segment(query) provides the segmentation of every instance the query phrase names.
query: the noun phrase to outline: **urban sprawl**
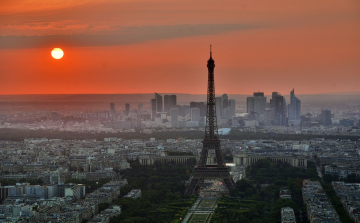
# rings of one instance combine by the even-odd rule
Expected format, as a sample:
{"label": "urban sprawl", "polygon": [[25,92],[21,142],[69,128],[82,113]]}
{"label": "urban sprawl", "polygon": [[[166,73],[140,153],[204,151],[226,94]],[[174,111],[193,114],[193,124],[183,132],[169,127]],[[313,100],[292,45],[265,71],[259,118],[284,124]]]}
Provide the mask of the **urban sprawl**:
{"label": "urban sprawl", "polygon": [[[120,174],[131,167],[130,163],[137,160],[142,167],[158,163],[185,163],[191,160],[198,160],[203,146],[201,138],[190,138],[176,137],[177,133],[189,131],[205,132],[207,104],[203,102],[192,102],[188,105],[177,105],[177,95],[164,95],[164,101],[160,94],[155,93],[155,98],[150,100],[149,105],[138,104],[136,109],[131,109],[129,103],[125,104],[125,110],[116,110],[115,103],[110,103],[110,109],[98,111],[38,111],[24,109],[20,111],[0,110],[0,130],[49,130],[61,132],[98,133],[118,133],[118,137],[107,137],[100,140],[92,138],[81,140],[38,138],[28,138],[16,141],[0,140],[0,147],[0,222],[109,222],[114,217],[122,213],[122,208],[119,204],[101,208],[103,203],[109,203],[120,198],[121,190],[129,182]],[[246,178],[246,168],[260,160],[267,159],[273,162],[282,162],[298,168],[307,168],[309,162],[316,162],[319,178],[334,177],[331,185],[350,218],[356,222],[360,222],[360,183],[360,167],[359,124],[360,110],[337,110],[323,109],[313,112],[304,112],[301,108],[301,103],[292,90],[290,94],[290,100],[287,105],[285,97],[274,91],[269,102],[262,92],[256,92],[246,100],[246,111],[241,111],[233,99],[229,99],[226,94],[216,98],[216,114],[221,142],[222,152],[227,159],[231,159],[227,164],[235,182]],[[302,195],[309,222],[341,222],[338,215],[319,182],[308,179],[302,182]],[[224,137],[234,132],[260,134],[311,135],[311,138],[292,140],[257,139],[249,140]],[[281,209],[281,223],[296,222],[294,212],[290,206]],[[125,197],[136,199],[142,196],[141,188],[133,188]],[[281,199],[291,199],[291,195],[285,187],[278,193]],[[144,137],[130,139],[121,137],[122,133],[138,133]],[[151,136],[155,133],[172,133],[173,137],[159,139]],[[206,160],[209,165],[216,163],[216,155],[211,152]],[[91,186],[75,182],[97,182]],[[191,221],[192,216],[188,214],[182,222]],[[351,140],[339,137],[354,137],[358,140]],[[198,200],[194,207],[202,203]]]}

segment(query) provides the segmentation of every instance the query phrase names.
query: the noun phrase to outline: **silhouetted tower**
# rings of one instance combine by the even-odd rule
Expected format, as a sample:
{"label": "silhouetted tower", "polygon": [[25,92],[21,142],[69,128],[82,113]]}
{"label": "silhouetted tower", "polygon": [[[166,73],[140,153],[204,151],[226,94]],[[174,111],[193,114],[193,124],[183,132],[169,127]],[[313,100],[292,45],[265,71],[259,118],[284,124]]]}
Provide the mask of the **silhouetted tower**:
{"label": "silhouetted tower", "polygon": [[110,111],[111,113],[115,113],[115,104],[114,103],[110,103]]}
{"label": "silhouetted tower", "polygon": [[320,122],[321,125],[332,125],[331,114],[331,110],[329,109],[326,109],[322,110]]}
{"label": "silhouetted tower", "polygon": [[111,119],[114,119],[115,117],[116,112],[115,109],[115,104],[114,103],[110,103],[110,113]]}
{"label": "silhouetted tower", "polygon": [[170,113],[171,108],[174,108],[177,104],[177,96],[175,95],[165,95],[164,98],[164,112],[167,112],[169,115]]}
{"label": "silhouetted tower", "polygon": [[[230,191],[236,189],[236,185],[231,176],[230,175],[229,170],[226,166],[221,153],[220,140],[218,134],[216,111],[215,100],[214,72],[215,63],[212,57],[211,45],[210,48],[210,58],[207,63],[208,71],[208,80],[207,103],[207,112],[206,119],[205,136],[203,142],[203,147],[201,152],[200,159],[198,165],[194,169],[194,171],[187,189],[185,192],[185,195],[189,195],[193,193],[197,185],[202,182],[207,178],[213,179],[215,178],[219,178],[223,180],[229,192]],[[217,163],[216,165],[206,165],[209,150],[214,150],[216,155]]]}
{"label": "silhouetted tower", "polygon": [[130,109],[130,105],[131,104],[127,103],[125,105],[125,115],[128,116],[129,116]]}
{"label": "silhouetted tower", "polygon": [[138,106],[137,117],[137,127],[140,128],[142,127],[142,117],[143,109],[143,105],[141,102]]}

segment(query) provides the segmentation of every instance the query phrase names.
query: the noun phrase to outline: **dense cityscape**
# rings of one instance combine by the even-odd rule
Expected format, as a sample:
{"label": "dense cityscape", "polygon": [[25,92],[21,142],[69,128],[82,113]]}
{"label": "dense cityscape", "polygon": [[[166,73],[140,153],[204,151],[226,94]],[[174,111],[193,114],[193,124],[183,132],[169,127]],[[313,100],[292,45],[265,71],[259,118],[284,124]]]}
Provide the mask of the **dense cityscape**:
{"label": "dense cityscape", "polygon": [[[1,158],[1,189],[0,222],[115,222],[119,220],[126,222],[141,222],[127,216],[125,199],[141,199],[143,193],[146,197],[148,188],[128,180],[126,171],[137,168],[134,162],[141,166],[186,164],[191,166],[199,161],[203,145],[201,140],[206,124],[207,102],[193,102],[183,105],[177,105],[177,94],[167,95],[156,94],[149,104],[139,103],[135,109],[130,107],[130,103],[125,103],[124,110],[117,109],[114,102],[109,103],[109,110],[93,111],[35,111],[29,107],[17,112],[7,109],[1,111],[1,130],[6,131],[24,131],[31,135],[44,130],[56,132],[57,138],[27,138],[12,140],[2,139],[0,148]],[[264,190],[271,185],[277,189],[277,199],[290,199],[293,192],[286,181],[273,182],[265,177],[253,180],[248,168],[255,165],[263,159],[301,169],[313,170],[317,179],[303,179],[302,188],[303,205],[293,206],[283,206],[278,210],[279,218],[274,222],[344,222],[344,216],[340,216],[327,196],[323,187],[329,185],[336,193],[348,218],[359,221],[359,194],[360,171],[359,122],[360,112],[344,106],[344,110],[336,110],[334,115],[330,109],[322,109],[317,115],[302,112],[301,102],[291,90],[289,104],[280,93],[273,92],[269,103],[263,92],[256,92],[239,105],[225,94],[215,98],[217,123],[221,140],[221,150],[232,177],[239,187],[245,183],[252,183],[254,188],[259,187]],[[197,199],[189,203],[189,211],[176,212],[166,220],[159,222],[222,222],[217,210],[226,202],[224,196],[229,193],[220,181],[210,180],[204,181]],[[81,140],[68,139],[67,132],[90,134]],[[216,155],[213,151],[208,154],[206,164],[212,165],[217,163]],[[248,190],[244,191],[240,189],[237,195],[230,193],[228,197],[247,197]],[[179,192],[170,192],[168,203],[180,198]],[[189,169],[182,184],[189,184]],[[256,219],[245,215],[251,222]],[[98,135],[106,136],[100,139]]]}

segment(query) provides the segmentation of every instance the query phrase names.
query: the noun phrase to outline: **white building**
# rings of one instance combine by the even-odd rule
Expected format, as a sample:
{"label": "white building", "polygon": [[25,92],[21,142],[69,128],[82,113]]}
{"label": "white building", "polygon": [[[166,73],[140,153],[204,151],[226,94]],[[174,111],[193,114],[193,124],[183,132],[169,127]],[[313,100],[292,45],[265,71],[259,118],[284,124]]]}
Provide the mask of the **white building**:
{"label": "white building", "polygon": [[281,210],[281,223],[296,223],[295,215],[294,212],[293,208],[289,207],[283,207]]}
{"label": "white building", "polygon": [[80,185],[75,185],[71,187],[67,188],[65,188],[65,197],[73,197],[77,199],[81,199],[84,198],[85,194],[85,185],[78,184]]}
{"label": "white building", "polygon": [[48,188],[46,186],[34,185],[32,186],[27,186],[25,189],[25,193],[28,195],[36,196],[41,198],[48,199]]}
{"label": "white building", "polygon": [[124,170],[130,168],[130,163],[127,162],[127,160],[123,159],[121,160],[120,161],[120,170]]}
{"label": "white building", "polygon": [[21,206],[19,205],[0,205],[0,215],[5,215],[7,217],[19,217],[21,214]]}

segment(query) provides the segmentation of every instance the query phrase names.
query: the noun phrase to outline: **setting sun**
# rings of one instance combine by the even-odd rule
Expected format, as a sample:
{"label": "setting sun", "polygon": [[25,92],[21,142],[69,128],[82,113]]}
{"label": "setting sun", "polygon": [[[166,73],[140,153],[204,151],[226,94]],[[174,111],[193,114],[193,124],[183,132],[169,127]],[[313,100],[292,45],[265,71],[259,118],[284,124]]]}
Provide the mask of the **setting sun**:
{"label": "setting sun", "polygon": [[54,48],[51,53],[52,57],[56,59],[61,59],[63,57],[64,53],[62,49],[60,48]]}

